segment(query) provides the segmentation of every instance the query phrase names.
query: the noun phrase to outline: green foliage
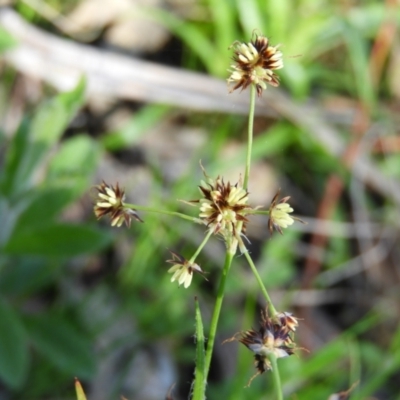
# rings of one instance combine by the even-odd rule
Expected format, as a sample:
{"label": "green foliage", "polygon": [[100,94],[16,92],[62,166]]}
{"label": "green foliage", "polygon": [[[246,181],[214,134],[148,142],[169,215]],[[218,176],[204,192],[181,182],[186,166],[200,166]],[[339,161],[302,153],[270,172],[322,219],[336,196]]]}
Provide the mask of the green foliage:
{"label": "green foliage", "polygon": [[5,30],[2,28],[0,28],[0,53],[4,53],[3,52],[12,48],[17,45],[17,43],[16,39]]}
{"label": "green foliage", "polygon": [[30,360],[29,358],[28,339],[26,330],[17,313],[4,299],[0,299],[0,329],[2,333],[0,343],[0,376],[6,384],[13,388],[18,388],[23,384],[27,376]]}
{"label": "green foliage", "polygon": [[[41,105],[30,117],[26,117],[7,145],[6,157],[0,176],[1,237],[0,282],[1,293],[0,298],[0,378],[11,390],[21,390],[27,382],[28,375],[31,368],[37,368],[37,355],[41,355],[62,374],[78,375],[89,378],[95,370],[95,359],[92,353],[91,340],[80,326],[59,312],[62,308],[56,311],[47,310],[44,314],[31,315],[24,310],[24,302],[41,292],[44,288],[53,286],[60,276],[68,258],[92,253],[109,244],[111,236],[95,227],[62,221],[61,216],[64,209],[79,198],[86,191],[100,154],[100,148],[88,136],[76,136],[59,143],[62,135],[74,115],[84,100],[85,83],[82,79],[73,91],[59,95]],[[30,348],[34,349],[33,355]]]}
{"label": "green foliage", "polygon": [[87,379],[91,377],[95,371],[96,365],[90,338],[83,335],[79,328],[73,321],[69,321],[64,315],[60,315],[56,312],[50,312],[43,315],[27,316],[23,319],[29,333],[32,346],[38,353],[44,357],[55,367],[62,372],[79,376],[83,379]]}
{"label": "green foliage", "polygon": [[110,132],[103,138],[103,144],[106,149],[110,151],[114,151],[125,148],[139,141],[141,137],[145,135],[148,129],[149,129],[164,116],[165,116],[170,109],[169,107],[157,105],[148,105],[138,112],[135,115],[121,130]]}
{"label": "green foliage", "polygon": [[206,389],[205,362],[205,341],[203,327],[202,319],[199,304],[197,298],[195,299],[196,313],[196,359],[195,376],[193,392],[193,400],[203,400],[207,397],[205,395]]}

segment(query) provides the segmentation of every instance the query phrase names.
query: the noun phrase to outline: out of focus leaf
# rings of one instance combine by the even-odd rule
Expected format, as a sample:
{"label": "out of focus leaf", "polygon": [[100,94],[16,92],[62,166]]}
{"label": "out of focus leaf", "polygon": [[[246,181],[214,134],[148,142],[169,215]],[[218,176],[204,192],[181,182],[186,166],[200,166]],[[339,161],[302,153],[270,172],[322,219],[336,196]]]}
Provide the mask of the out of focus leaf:
{"label": "out of focus leaf", "polygon": [[132,119],[121,129],[115,132],[111,132],[103,138],[103,145],[109,150],[113,151],[130,146],[138,142],[139,139],[148,132],[148,130],[160,121],[171,108],[163,105],[149,105],[136,113]]}
{"label": "out of focus leaf", "polygon": [[33,255],[63,257],[68,257],[95,252],[109,243],[111,239],[111,235],[103,231],[87,226],[81,226],[69,224],[56,223],[47,226],[15,232],[3,249],[5,253],[23,255]]}
{"label": "out of focus leaf", "polygon": [[36,189],[34,194],[35,196],[31,203],[25,209],[20,215],[15,230],[24,230],[28,229],[31,230],[40,226],[47,225],[61,212],[64,207],[74,200],[75,196],[72,190],[65,188],[46,188],[42,190]]}
{"label": "out of focus leaf", "polygon": [[195,299],[196,313],[196,358],[195,379],[193,391],[193,400],[202,400],[206,398],[205,395],[206,382],[205,371],[205,353],[204,348],[205,344],[204,337],[204,332],[201,314],[197,298]]}
{"label": "out of focus leaf", "polygon": [[24,327],[19,318],[18,314],[6,303],[0,299],[0,377],[3,382],[14,388],[19,388],[24,382],[27,375],[29,363],[29,353],[27,343],[27,336]]}
{"label": "out of focus leaf", "polygon": [[76,110],[81,104],[83,100],[84,88],[84,81],[81,81],[73,91],[62,94],[42,104],[34,115],[31,122],[24,120],[11,143],[10,148],[7,154],[5,173],[3,185],[3,191],[10,196],[15,195],[28,188],[32,176],[39,165],[43,162],[46,154],[59,139]]}
{"label": "out of focus leaf", "polygon": [[7,31],[2,28],[0,28],[0,53],[1,53],[14,47],[18,44],[18,41]]}
{"label": "out of focus leaf", "polygon": [[83,104],[85,100],[86,81],[83,75],[74,89],[70,91],[61,93],[57,97],[64,107],[67,117],[67,123],[74,116],[77,111]]}
{"label": "out of focus leaf", "polygon": [[81,179],[88,179],[89,176],[95,168],[100,155],[100,147],[97,142],[96,142],[86,135],[79,135],[68,139],[63,142],[57,154],[50,162],[48,168],[48,180],[54,180],[61,184],[66,181]]}
{"label": "out of focus leaf", "polygon": [[14,136],[7,150],[5,161],[5,165],[2,170],[1,181],[1,192],[8,196],[10,196],[15,188],[19,186],[20,183],[15,181],[20,174],[19,172],[25,152],[27,152],[28,143],[29,127],[28,118],[23,119]]}
{"label": "out of focus leaf", "polygon": [[0,291],[3,295],[20,296],[26,296],[35,291],[53,282],[57,274],[59,263],[51,263],[48,261],[41,258],[28,257],[22,258],[17,257],[9,260],[2,268],[0,283]]}
{"label": "out of focus leaf", "polygon": [[29,317],[26,321],[32,343],[36,350],[44,356],[55,366],[64,372],[87,379],[91,377],[95,370],[95,361],[92,349],[92,343],[89,337],[87,337],[75,326],[65,318],[59,315],[53,315],[49,313],[38,317]]}

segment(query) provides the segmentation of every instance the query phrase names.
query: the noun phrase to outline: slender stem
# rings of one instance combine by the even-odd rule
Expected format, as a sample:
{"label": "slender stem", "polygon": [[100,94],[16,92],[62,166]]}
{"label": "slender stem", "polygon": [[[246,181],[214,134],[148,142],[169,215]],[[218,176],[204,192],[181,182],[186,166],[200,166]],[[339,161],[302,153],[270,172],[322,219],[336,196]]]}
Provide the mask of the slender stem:
{"label": "slender stem", "polygon": [[249,109],[248,130],[248,136],[247,151],[246,162],[243,187],[247,190],[248,186],[249,177],[250,171],[251,157],[252,153],[253,133],[254,115],[255,109],[256,87],[252,83],[250,93],[250,105]]}
{"label": "slender stem", "polygon": [[270,210],[266,210],[252,209],[254,210],[249,210],[248,213],[250,215],[268,215],[270,214]]}
{"label": "slender stem", "polygon": [[214,307],[213,313],[211,321],[210,330],[207,345],[205,359],[205,379],[207,380],[208,375],[211,362],[217,327],[222,304],[224,295],[226,279],[234,256],[234,253],[227,251],[225,258],[224,264],[220,281],[218,289],[216,301]]}
{"label": "slender stem", "polygon": [[268,357],[271,363],[272,367],[272,373],[275,385],[275,389],[277,397],[277,400],[283,400],[282,386],[279,372],[277,363],[277,359],[275,355],[270,353],[269,357]]}
{"label": "slender stem", "polygon": [[191,258],[190,258],[189,262],[192,263],[194,262],[198,255],[201,251],[209,239],[213,232],[210,228],[207,234],[198,248]]}
{"label": "slender stem", "polygon": [[144,206],[132,204],[124,203],[124,207],[136,210],[137,211],[143,211],[155,213],[166,215],[175,216],[197,223],[201,223],[201,220],[199,219],[182,213],[164,210],[161,210],[161,209]]}
{"label": "slender stem", "polygon": [[245,252],[244,254],[254,274],[262,292],[266,299],[268,303],[268,309],[269,313],[272,317],[277,314],[277,312],[273,305],[273,304],[269,295],[256,268],[253,261],[250,256],[248,252]]}

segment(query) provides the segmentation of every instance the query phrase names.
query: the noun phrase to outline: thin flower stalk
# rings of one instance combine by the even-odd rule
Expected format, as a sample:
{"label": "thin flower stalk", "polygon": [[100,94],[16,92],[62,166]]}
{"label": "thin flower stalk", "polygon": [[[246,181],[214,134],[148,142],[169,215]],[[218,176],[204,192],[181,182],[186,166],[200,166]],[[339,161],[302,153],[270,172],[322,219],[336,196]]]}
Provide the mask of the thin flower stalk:
{"label": "thin flower stalk", "polygon": [[271,361],[273,379],[274,381],[275,391],[277,396],[277,400],[283,400],[283,396],[282,385],[279,371],[277,362],[277,358],[274,353],[269,356],[270,363]]}
{"label": "thin flower stalk", "polygon": [[250,97],[249,115],[248,124],[248,129],[247,148],[246,161],[244,179],[243,186],[246,191],[248,188],[248,183],[249,179],[251,162],[252,152],[253,137],[254,117],[255,108],[256,90],[256,86],[251,84]]}
{"label": "thin flower stalk", "polygon": [[202,221],[198,218],[190,216],[186,214],[172,211],[165,210],[157,208],[140,205],[127,203],[125,204],[124,204],[126,208],[153,213],[165,215],[178,217],[185,220],[196,223],[197,224],[202,224]]}
{"label": "thin flower stalk", "polygon": [[234,253],[227,251],[225,257],[224,265],[222,271],[218,289],[210,326],[205,357],[205,379],[207,380],[210,367],[211,361],[215,340],[218,323],[223,300],[225,291],[225,287],[227,278],[232,262],[235,252]]}
{"label": "thin flower stalk", "polygon": [[250,255],[248,252],[244,253],[244,254],[254,275],[255,276],[261,290],[267,302],[270,314],[273,317],[278,314],[267,291],[258,272]]}

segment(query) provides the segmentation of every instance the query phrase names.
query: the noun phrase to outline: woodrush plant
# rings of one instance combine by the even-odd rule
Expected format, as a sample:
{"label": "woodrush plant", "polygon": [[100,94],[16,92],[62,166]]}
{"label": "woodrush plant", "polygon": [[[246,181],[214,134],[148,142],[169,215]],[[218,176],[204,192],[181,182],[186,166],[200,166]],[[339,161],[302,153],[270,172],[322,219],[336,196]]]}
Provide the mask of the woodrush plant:
{"label": "woodrush plant", "polygon": [[104,181],[97,186],[97,197],[94,207],[94,213],[98,219],[108,215],[112,226],[121,227],[124,223],[129,228],[132,220],[143,222],[139,216],[138,211],[162,214],[180,218],[206,227],[204,239],[193,254],[189,258],[170,250],[171,258],[168,263],[173,264],[167,272],[172,274],[171,282],[176,282],[188,289],[196,272],[204,277],[204,271],[196,262],[197,257],[212,236],[218,236],[224,241],[226,251],[208,334],[207,344],[205,347],[200,310],[196,299],[196,330],[197,346],[195,378],[192,388],[192,400],[204,400],[218,324],[225,292],[226,283],[234,257],[238,253],[244,256],[256,279],[266,302],[266,308],[262,311],[259,331],[251,330],[241,332],[225,342],[237,340],[253,352],[257,371],[248,384],[258,375],[268,371],[272,372],[275,384],[276,399],[283,399],[282,387],[277,363],[277,359],[291,355],[298,349],[294,341],[294,333],[298,325],[298,320],[290,313],[276,310],[246,246],[249,241],[245,234],[250,217],[255,214],[269,216],[268,226],[271,236],[274,231],[281,233],[298,219],[290,215],[294,211],[288,202],[289,196],[280,198],[280,191],[275,195],[268,209],[250,205],[248,187],[252,155],[254,113],[256,97],[261,97],[268,84],[277,87],[279,83],[279,77],[275,72],[283,67],[282,53],[277,46],[272,46],[268,38],[254,33],[251,43],[234,42],[231,47],[234,52],[233,61],[227,81],[231,91],[250,88],[250,104],[248,124],[247,153],[244,173],[239,178],[237,183],[232,184],[221,176],[214,178],[208,176],[202,165],[204,177],[199,186],[201,198],[182,202],[198,208],[198,216],[194,217],[187,214],[126,203],[124,190],[117,183],[109,184]]}

